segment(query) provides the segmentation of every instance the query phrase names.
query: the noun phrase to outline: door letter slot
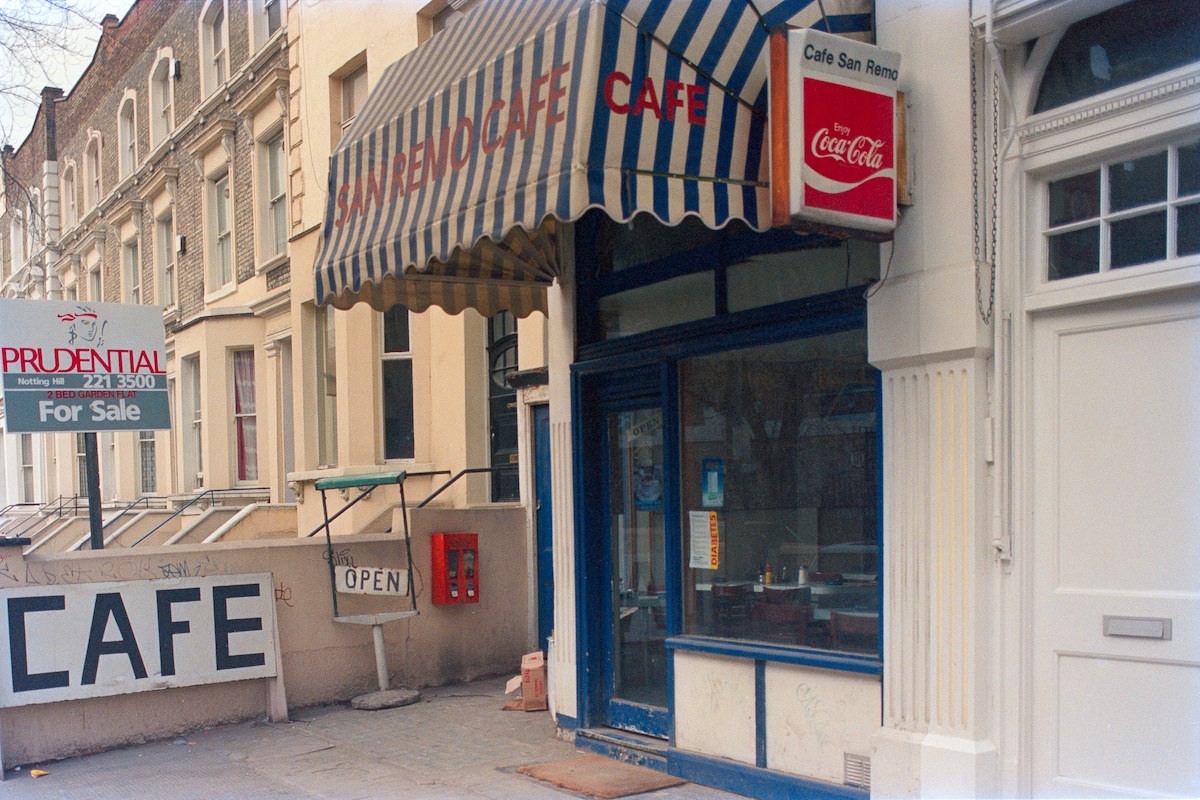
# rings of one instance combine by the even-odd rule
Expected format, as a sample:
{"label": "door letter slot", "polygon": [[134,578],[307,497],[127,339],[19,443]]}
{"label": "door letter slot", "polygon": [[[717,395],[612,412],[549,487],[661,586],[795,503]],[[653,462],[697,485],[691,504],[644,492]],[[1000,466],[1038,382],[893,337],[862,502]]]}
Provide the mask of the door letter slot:
{"label": "door letter slot", "polygon": [[1172,636],[1171,625],[1172,619],[1166,618],[1133,617],[1104,615],[1103,620],[1103,635],[1110,636],[1170,640]]}

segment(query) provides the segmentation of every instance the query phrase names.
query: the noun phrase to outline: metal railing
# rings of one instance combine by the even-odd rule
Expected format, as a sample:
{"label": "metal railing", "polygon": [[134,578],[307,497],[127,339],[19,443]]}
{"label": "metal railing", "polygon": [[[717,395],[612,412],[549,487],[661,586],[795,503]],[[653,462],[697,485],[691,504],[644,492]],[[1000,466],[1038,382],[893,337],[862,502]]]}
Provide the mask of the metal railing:
{"label": "metal railing", "polygon": [[[426,505],[465,475],[474,474],[500,472],[518,469],[518,465],[505,465],[494,467],[470,468],[462,470],[454,476],[420,503],[415,506],[417,509],[425,507]],[[447,474],[449,471],[445,471],[441,474]]]}
{"label": "metal railing", "polygon": [[215,503],[217,494],[243,494],[260,491],[269,491],[269,487],[253,487],[251,488],[221,489],[209,489],[198,494],[139,539],[130,546],[135,547],[144,541],[162,527],[180,515],[188,508],[194,505],[207,496],[209,497],[211,508]]}
{"label": "metal railing", "polygon": [[[326,516],[324,521],[308,534],[306,538],[310,538],[327,529],[330,524],[358,502],[373,492],[381,483],[377,480],[371,480],[372,476],[365,475],[361,476],[363,484],[355,484],[354,479],[360,476],[346,476],[339,481],[344,485],[335,488],[360,488],[364,490],[356,497],[347,503],[332,516]],[[421,477],[450,474],[449,470],[404,473],[404,478]],[[324,504],[324,494],[325,489],[321,491]],[[384,473],[398,475],[400,473]]]}
{"label": "metal railing", "polygon": [[61,496],[41,507],[40,512],[48,515],[53,512],[59,518],[65,515],[69,504],[70,512],[70,516],[78,516],[81,508],[86,512],[88,508],[88,498],[85,496],[76,495],[69,497]]}
{"label": "metal railing", "polygon": [[[414,507],[418,509],[424,507],[464,476],[471,474],[491,473],[517,469],[519,465],[504,465],[496,467],[487,467],[463,469],[448,480],[422,501]],[[354,476],[347,476],[341,481],[344,485],[338,488],[363,488],[362,492],[309,533],[306,537],[312,537],[326,529],[329,523],[335,520],[351,507],[374,491],[378,484],[372,485],[357,485],[353,483]],[[450,475],[450,470],[436,470],[438,471],[415,472],[406,473],[406,478],[423,477],[438,475]]]}
{"label": "metal railing", "polygon": [[103,524],[103,528],[107,529],[109,527],[140,504],[145,503],[147,510],[151,509],[150,501],[155,500],[162,501],[165,509],[166,498],[149,496],[144,496],[134,501],[121,510],[112,518]]}
{"label": "metal railing", "polygon": [[[17,538],[20,531],[39,519],[40,506],[36,503],[14,503],[0,509],[0,519],[7,517],[11,512],[23,509],[29,509],[28,513],[22,513],[23,519],[15,517],[4,520],[0,525],[0,535],[4,538]],[[11,531],[5,530],[11,525],[17,526]]]}
{"label": "metal railing", "polygon": [[6,537],[19,537],[28,530],[36,526],[54,513],[61,518],[63,501],[67,498],[61,497],[40,506],[33,504],[15,504],[19,505],[36,505],[35,510],[30,514],[14,529],[5,533]]}

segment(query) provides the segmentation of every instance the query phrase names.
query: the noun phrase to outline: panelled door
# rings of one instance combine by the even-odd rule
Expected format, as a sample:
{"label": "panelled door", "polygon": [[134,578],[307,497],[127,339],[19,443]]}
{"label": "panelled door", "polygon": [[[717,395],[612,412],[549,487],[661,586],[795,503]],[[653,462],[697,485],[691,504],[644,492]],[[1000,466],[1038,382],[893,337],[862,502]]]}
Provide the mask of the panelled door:
{"label": "panelled door", "polygon": [[1200,292],[1189,290],[1042,313],[1032,321],[1032,536],[1034,580],[1032,701],[1033,790],[1034,796],[1200,796]]}

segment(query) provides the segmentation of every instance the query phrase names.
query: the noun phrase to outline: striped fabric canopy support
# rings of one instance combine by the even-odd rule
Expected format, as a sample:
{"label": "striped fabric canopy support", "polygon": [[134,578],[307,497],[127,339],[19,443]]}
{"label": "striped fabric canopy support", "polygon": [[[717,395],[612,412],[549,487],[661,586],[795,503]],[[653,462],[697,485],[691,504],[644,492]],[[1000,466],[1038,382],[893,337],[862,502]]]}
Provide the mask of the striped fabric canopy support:
{"label": "striped fabric canopy support", "polygon": [[575,220],[590,208],[600,208],[619,222],[646,212],[671,225],[692,214],[714,229],[736,218],[759,230],[770,225],[765,142],[767,97],[766,47],[769,31],[779,25],[810,26],[870,39],[872,0],[555,0],[488,0],[387,69],[332,158],[323,245],[316,267],[317,301],[345,309],[362,300],[383,311],[398,302],[418,312],[436,304],[453,314],[471,306],[487,316],[505,308],[520,316],[546,309],[545,289],[558,274],[557,223]]}

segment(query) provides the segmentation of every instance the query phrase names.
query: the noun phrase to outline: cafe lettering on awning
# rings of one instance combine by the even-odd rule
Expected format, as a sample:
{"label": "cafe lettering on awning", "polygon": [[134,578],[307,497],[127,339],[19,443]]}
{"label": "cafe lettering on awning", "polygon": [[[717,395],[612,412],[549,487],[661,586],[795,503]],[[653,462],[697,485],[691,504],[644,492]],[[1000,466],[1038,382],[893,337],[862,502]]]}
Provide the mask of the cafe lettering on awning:
{"label": "cafe lettering on awning", "polygon": [[760,231],[770,226],[765,49],[773,27],[820,25],[849,36],[870,36],[871,0],[773,0],[644,0],[489,0],[386,69],[331,159],[323,244],[315,272],[317,300],[344,309],[362,301],[381,311],[398,302],[417,312],[435,304],[454,314],[469,306],[486,315],[506,308],[521,316],[546,308],[545,288],[559,276],[558,227],[597,207],[620,222],[644,212],[671,226],[692,215],[714,229],[736,219]]}

